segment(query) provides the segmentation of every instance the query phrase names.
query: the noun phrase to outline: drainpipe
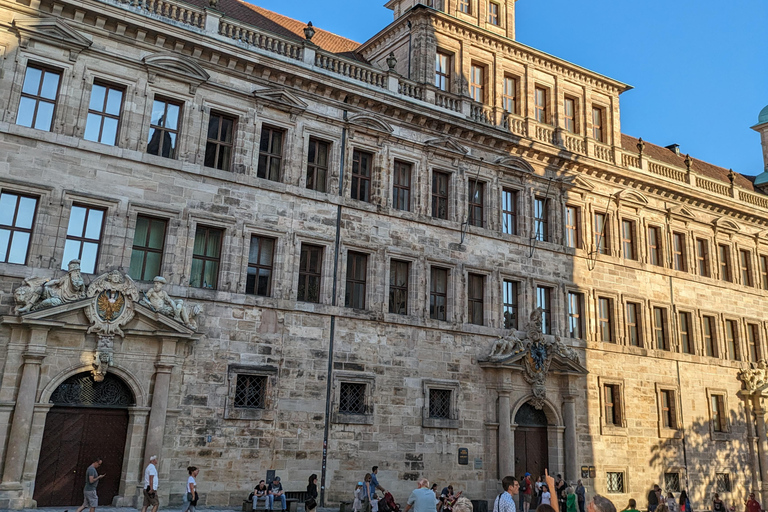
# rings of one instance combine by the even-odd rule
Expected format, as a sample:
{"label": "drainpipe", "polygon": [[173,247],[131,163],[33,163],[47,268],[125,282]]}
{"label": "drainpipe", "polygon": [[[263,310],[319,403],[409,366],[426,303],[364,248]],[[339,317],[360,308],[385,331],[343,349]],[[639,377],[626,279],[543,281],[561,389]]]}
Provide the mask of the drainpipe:
{"label": "drainpipe", "polygon": [[408,43],[408,71],[407,76],[410,81],[411,78],[411,55],[412,33],[411,28],[412,30],[412,24],[410,20],[407,21],[407,26],[409,30]]}
{"label": "drainpipe", "polygon": [[[689,480],[687,460],[686,439],[685,431],[684,410],[682,406],[682,397],[679,397],[680,403],[680,417],[682,433],[682,449],[685,471],[685,487],[686,492],[690,492],[689,487]],[[670,297],[671,307],[671,316],[675,319],[669,323],[676,332],[679,333],[678,325],[679,319],[675,310],[675,306],[673,284],[673,277],[669,276]],[[682,390],[680,371],[680,363],[677,359],[676,364],[678,391]]]}
{"label": "drainpipe", "polygon": [[[335,323],[336,315],[331,315],[330,322],[329,350],[327,374],[325,418],[324,425],[323,448],[319,502],[319,507],[325,507],[325,494],[327,470],[328,443],[331,414],[332,396],[334,351]],[[337,213],[334,256],[332,295],[332,306],[337,306],[337,277],[340,247],[340,225],[342,208],[341,201],[337,207]],[[339,169],[339,197],[342,198],[343,190],[344,169],[347,129],[345,126],[342,131],[340,164]],[[347,112],[346,109],[343,113],[343,121],[347,122]]]}

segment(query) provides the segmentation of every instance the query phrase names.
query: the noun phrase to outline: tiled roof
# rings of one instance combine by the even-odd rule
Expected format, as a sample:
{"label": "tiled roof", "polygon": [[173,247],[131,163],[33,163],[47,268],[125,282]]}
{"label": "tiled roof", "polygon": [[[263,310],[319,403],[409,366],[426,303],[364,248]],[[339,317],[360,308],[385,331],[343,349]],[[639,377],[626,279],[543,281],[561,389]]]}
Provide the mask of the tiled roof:
{"label": "tiled roof", "polygon": [[[655,160],[672,165],[678,168],[685,169],[685,154],[679,156],[669,149],[645,141],[644,154]],[[691,157],[692,162],[691,167],[692,171],[709,178],[730,184],[730,180],[728,178],[729,170]],[[735,185],[746,190],[754,191],[753,181],[755,177],[747,177],[735,172]],[[634,153],[638,151],[636,146],[639,139],[622,133],[621,145],[624,150]]]}
{"label": "tiled roof", "polygon": [[[299,21],[240,0],[218,0],[215,9],[222,12],[225,16],[292,40],[299,41],[305,41],[303,29],[307,26],[307,21]],[[311,41],[322,49],[334,53],[341,53],[349,57],[360,59],[354,52],[360,47],[359,43],[324,30],[314,26],[316,32]],[[209,0],[186,0],[187,2],[200,7],[209,7]]]}

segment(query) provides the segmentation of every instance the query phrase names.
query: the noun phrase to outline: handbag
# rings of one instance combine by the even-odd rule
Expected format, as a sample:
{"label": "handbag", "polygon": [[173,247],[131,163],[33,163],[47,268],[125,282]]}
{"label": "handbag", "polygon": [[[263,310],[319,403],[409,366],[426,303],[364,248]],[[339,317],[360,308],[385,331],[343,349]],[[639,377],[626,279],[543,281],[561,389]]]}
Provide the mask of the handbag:
{"label": "handbag", "polygon": [[314,509],[317,507],[317,503],[315,499],[311,497],[304,501],[305,506],[305,510],[309,510]]}
{"label": "handbag", "polygon": [[192,502],[194,498],[192,493],[191,492],[187,492],[186,495],[186,501],[191,503]]}

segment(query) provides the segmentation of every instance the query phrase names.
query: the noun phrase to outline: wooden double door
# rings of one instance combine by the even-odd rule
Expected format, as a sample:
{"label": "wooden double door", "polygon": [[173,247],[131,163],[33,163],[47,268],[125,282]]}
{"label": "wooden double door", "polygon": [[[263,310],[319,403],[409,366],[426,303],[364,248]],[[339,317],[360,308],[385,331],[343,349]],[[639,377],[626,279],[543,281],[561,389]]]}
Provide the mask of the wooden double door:
{"label": "wooden double door", "polygon": [[97,489],[100,505],[111,505],[114,497],[118,495],[128,426],[128,409],[115,409],[92,407],[54,407],[48,412],[42,441],[33,497],[37,502],[38,507],[57,506],[76,506],[82,504],[86,470],[96,457],[102,457],[103,463],[97,473],[107,475],[100,480]]}
{"label": "wooden double door", "polygon": [[519,426],[514,430],[515,444],[514,452],[515,456],[515,476],[519,477],[530,471],[532,477],[532,481],[535,481],[537,476],[544,474],[544,469],[548,467],[548,433],[546,427],[533,427]]}

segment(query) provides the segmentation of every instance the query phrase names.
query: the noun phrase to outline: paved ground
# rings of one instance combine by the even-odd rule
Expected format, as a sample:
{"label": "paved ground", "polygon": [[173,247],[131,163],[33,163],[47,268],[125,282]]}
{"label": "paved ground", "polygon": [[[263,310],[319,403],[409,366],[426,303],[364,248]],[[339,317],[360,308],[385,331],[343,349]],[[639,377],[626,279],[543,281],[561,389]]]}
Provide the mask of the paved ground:
{"label": "paved ground", "polygon": [[[48,507],[32,509],[23,509],[23,512],[75,512],[78,508],[75,506],[73,507]],[[197,511],[216,512],[242,512],[242,509],[229,507],[215,507],[201,506],[196,508]],[[137,512],[137,508],[127,507],[112,507],[100,506],[96,511],[107,512]],[[316,512],[339,512],[339,507],[328,507],[322,508],[318,507]],[[176,512],[180,512],[180,507],[161,507],[159,511],[168,512],[172,511]],[[6,512],[6,509],[0,509],[0,512]]]}

